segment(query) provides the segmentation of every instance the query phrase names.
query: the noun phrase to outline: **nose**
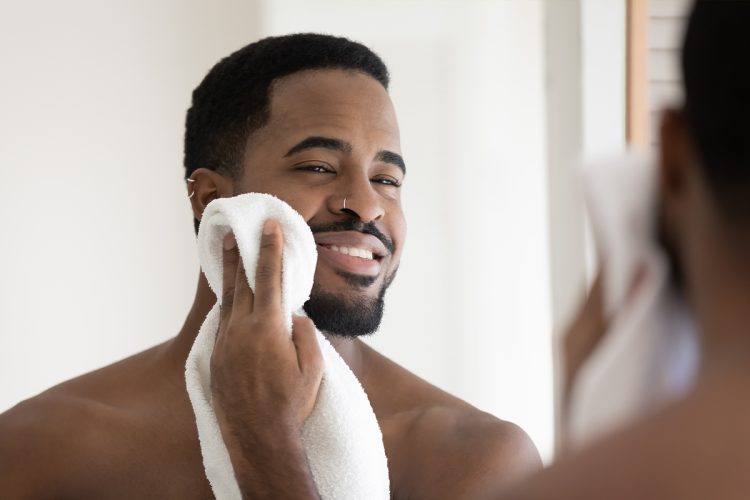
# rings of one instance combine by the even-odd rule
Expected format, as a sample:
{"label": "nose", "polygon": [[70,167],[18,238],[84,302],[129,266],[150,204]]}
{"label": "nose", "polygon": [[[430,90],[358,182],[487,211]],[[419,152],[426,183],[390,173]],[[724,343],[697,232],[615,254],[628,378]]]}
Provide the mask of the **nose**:
{"label": "nose", "polygon": [[369,178],[365,175],[360,175],[353,179],[342,180],[331,195],[328,202],[329,210],[335,214],[346,214],[364,222],[368,222],[377,221],[383,218],[385,214],[385,209],[382,202],[382,198],[373,187]]}

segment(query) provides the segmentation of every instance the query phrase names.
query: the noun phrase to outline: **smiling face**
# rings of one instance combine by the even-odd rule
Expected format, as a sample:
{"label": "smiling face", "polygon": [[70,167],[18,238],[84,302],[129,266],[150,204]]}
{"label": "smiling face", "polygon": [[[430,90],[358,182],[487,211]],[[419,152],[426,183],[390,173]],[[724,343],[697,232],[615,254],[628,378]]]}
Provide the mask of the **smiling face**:
{"label": "smiling face", "polygon": [[373,332],[379,325],[383,309],[383,296],[397,269],[405,237],[405,223],[400,197],[405,168],[401,155],[398,126],[390,98],[380,83],[364,73],[334,69],[302,71],[279,79],[271,86],[269,122],[248,137],[243,174],[236,184],[235,193],[260,192],[272,194],[285,201],[302,215],[310,226],[318,247],[318,260],[311,299],[304,307],[320,330],[339,335],[355,336]]}

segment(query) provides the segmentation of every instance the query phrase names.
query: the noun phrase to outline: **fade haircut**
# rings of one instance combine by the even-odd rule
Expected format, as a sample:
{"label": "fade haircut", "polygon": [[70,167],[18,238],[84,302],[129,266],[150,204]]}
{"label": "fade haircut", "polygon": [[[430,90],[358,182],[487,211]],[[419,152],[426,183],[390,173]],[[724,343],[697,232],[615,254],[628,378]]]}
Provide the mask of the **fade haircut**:
{"label": "fade haircut", "polygon": [[704,175],[718,205],[730,219],[739,219],[744,223],[750,219],[750,3],[746,0],[697,0],[691,13],[682,53],[682,67],[685,89],[685,112],[688,124],[700,157]]}

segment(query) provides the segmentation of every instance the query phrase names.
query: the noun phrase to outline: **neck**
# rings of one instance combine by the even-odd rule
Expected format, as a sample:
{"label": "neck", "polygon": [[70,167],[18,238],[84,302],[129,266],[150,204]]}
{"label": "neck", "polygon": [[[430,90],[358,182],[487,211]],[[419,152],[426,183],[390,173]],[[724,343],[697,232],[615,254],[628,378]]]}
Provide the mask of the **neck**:
{"label": "neck", "polygon": [[714,298],[708,312],[700,319],[700,326],[702,333],[704,364],[705,368],[713,370],[740,364],[750,368],[750,314],[750,284],[740,288],[727,283],[725,289]]}
{"label": "neck", "polygon": [[198,282],[193,303],[177,336],[166,344],[167,356],[183,367],[185,362],[199,331],[200,327],[211,309],[216,302],[216,297],[210,287],[203,273],[199,272]]}
{"label": "neck", "polygon": [[693,300],[700,329],[702,333],[703,369],[715,372],[742,366],[750,369],[750,269],[747,268],[746,259],[738,259],[737,255],[730,255],[726,252],[722,254],[717,253],[700,286],[695,286]]}
{"label": "neck", "polygon": [[[195,297],[192,306],[178,335],[165,345],[165,355],[182,369],[200,328],[208,313],[215,303],[216,299],[202,271],[199,276]],[[363,354],[367,347],[359,340],[324,334],[327,339],[357,377],[361,380],[365,373],[365,364]]]}

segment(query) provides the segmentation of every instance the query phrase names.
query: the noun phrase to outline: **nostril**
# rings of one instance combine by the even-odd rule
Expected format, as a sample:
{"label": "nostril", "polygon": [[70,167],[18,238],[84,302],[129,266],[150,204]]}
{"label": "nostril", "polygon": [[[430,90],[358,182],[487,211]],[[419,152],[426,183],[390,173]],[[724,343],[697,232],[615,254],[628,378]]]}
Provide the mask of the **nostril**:
{"label": "nostril", "polygon": [[349,208],[343,208],[342,207],[341,212],[351,216],[357,219],[360,219],[359,215],[353,210]]}

